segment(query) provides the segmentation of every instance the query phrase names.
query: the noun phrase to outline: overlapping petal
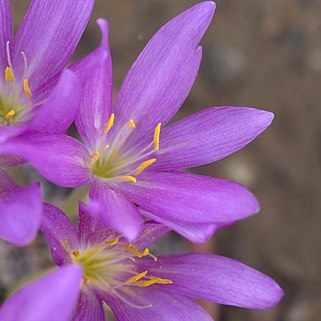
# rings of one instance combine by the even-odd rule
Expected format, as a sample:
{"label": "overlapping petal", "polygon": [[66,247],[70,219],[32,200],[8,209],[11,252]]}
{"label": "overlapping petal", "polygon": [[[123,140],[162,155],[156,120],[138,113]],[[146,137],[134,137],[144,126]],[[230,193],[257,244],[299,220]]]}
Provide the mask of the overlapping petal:
{"label": "overlapping petal", "polygon": [[148,320],[167,321],[169,320],[174,321],[213,321],[213,320],[202,307],[185,297],[177,294],[166,292],[156,288],[143,288],[143,289],[132,291],[131,296],[132,301],[138,306],[144,306],[147,308],[136,308],[122,303],[121,301],[114,297],[105,296],[106,301],[111,308],[118,321],[144,321]]}
{"label": "overlapping petal", "polygon": [[153,214],[153,213],[142,210],[139,210],[143,216],[161,223],[160,226],[164,225],[165,226],[181,235],[186,238],[195,243],[203,243],[209,240],[209,239],[213,234],[216,230],[220,229],[217,224],[200,223],[196,223],[176,220],[170,219],[166,219],[162,217]]}
{"label": "overlapping petal", "polygon": [[110,51],[108,43],[108,25],[106,20],[99,18],[97,22],[102,32],[102,39],[100,47],[96,50],[78,62],[74,64],[71,68],[80,78],[82,85],[82,98],[79,113],[76,122],[77,129],[86,145],[94,147],[97,141],[102,134],[111,112],[112,104],[112,64]]}
{"label": "overlapping petal", "polygon": [[0,237],[5,240],[15,245],[20,246],[25,245],[32,241],[36,235],[42,219],[43,209],[40,184],[38,183],[33,184],[26,187],[21,187],[14,182],[4,171],[0,171]]}
{"label": "overlapping petal", "polygon": [[[146,221],[142,226],[139,234],[134,243],[137,249],[142,250],[143,250],[159,239],[167,233],[169,232],[169,230],[165,225],[157,223],[153,221]],[[144,211],[140,211],[144,216]]]}
{"label": "overlapping petal", "polygon": [[16,36],[14,60],[14,68],[18,78],[22,76],[24,65],[21,53],[23,50],[28,60],[28,71],[26,76],[29,78],[31,88],[35,89],[40,85],[44,83],[61,71],[66,66],[72,55],[89,19],[94,4],[94,0],[87,0],[83,1],[75,0],[33,0],[25,17],[21,24]]}
{"label": "overlapping petal", "polygon": [[182,254],[177,255],[158,257],[158,262],[147,262],[151,273],[156,273],[161,277],[165,277],[173,281],[172,285],[166,287],[166,289],[185,295],[192,297],[229,305],[255,309],[264,309],[272,307],[276,305],[285,294],[275,281],[263,274],[237,261],[225,257],[206,254]]}
{"label": "overlapping petal", "polygon": [[201,49],[198,45],[212,18],[215,8],[214,2],[206,1],[194,6],[176,17],[160,29],[150,41],[135,62],[128,73],[119,92],[115,107],[116,119],[120,127],[132,119],[137,123],[137,129],[130,142],[139,142],[147,134],[151,134],[158,122],[165,124],[176,113],[186,98],[196,78],[202,55]]}
{"label": "overlapping petal", "polygon": [[106,320],[104,314],[102,303],[98,301],[94,293],[92,293],[88,291],[82,291],[80,294],[75,312],[72,321],[104,321]]}
{"label": "overlapping petal", "polygon": [[74,250],[77,250],[79,248],[77,234],[74,226],[67,216],[58,208],[50,204],[44,204],[44,216],[41,225],[41,230],[45,236],[49,244],[52,256],[57,265],[62,265],[66,263],[73,263],[70,257],[70,253]]}
{"label": "overlapping petal", "polygon": [[70,321],[73,311],[76,305],[78,296],[80,291],[80,286],[82,275],[82,271],[80,267],[76,265],[69,265],[53,271],[35,282],[29,284],[12,295],[4,304],[0,310],[0,320],[3,321],[63,321]]}
{"label": "overlapping petal", "polygon": [[251,192],[235,182],[187,173],[179,172],[154,172],[150,171],[142,174],[138,178],[136,184],[123,184],[119,186],[130,199],[144,209],[151,212],[156,216],[166,219],[198,223],[224,224],[236,221],[258,212],[259,208],[258,202]]}
{"label": "overlapping petal", "polygon": [[0,152],[4,154],[15,154],[25,159],[33,164],[33,166],[37,168],[39,172],[49,180],[61,186],[76,187],[90,183],[91,175],[86,163],[89,158],[88,152],[80,142],[70,137],[64,135],[46,134],[25,134],[0,145]]}
{"label": "overlapping petal", "polygon": [[107,240],[112,240],[116,238],[118,234],[115,230],[110,227],[106,225],[99,215],[101,207],[97,202],[94,201],[88,204],[79,202],[79,211],[78,234],[79,242],[82,244],[93,245],[100,244]]}
{"label": "overlapping petal", "polygon": [[8,64],[7,57],[6,49],[6,45],[8,41],[12,44],[12,39],[13,35],[12,28],[12,18],[9,0],[0,0],[0,26],[1,24],[0,33],[0,69],[3,73],[5,69]]}
{"label": "overlapping petal", "polygon": [[24,133],[28,130],[28,125],[26,124],[13,124],[9,126],[4,126],[0,127],[0,143],[3,143],[12,138],[20,135]]}
{"label": "overlapping petal", "polygon": [[143,220],[137,208],[120,192],[110,187],[107,183],[98,180],[94,180],[90,190],[90,196],[91,200],[96,201],[100,206],[99,210],[99,214],[103,221],[108,225],[127,237],[131,241],[133,241],[139,233]]}
{"label": "overlapping petal", "polygon": [[198,166],[219,160],[233,153],[242,148],[254,139],[269,126],[273,119],[273,113],[251,108],[238,107],[217,107],[206,109],[196,114],[186,118],[164,129],[161,134],[161,148],[158,152],[157,159],[153,167],[159,170],[171,170],[181,168],[186,168]]}
{"label": "overlapping petal", "polygon": [[65,70],[62,74],[58,83],[46,102],[37,109],[30,125],[30,130],[39,131],[43,133],[62,134],[68,129],[74,120],[79,109],[81,94],[81,86],[79,81],[75,74],[69,70]]}

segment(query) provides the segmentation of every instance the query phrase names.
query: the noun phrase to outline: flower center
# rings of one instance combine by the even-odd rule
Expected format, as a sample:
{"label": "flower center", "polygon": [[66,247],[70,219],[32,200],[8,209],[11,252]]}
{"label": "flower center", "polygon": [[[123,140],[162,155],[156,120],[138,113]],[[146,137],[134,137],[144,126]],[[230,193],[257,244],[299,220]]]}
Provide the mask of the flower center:
{"label": "flower center", "polygon": [[111,139],[108,135],[114,124],[115,116],[112,113],[105,127],[104,132],[105,134],[100,143],[98,149],[93,152],[88,160],[90,168],[93,174],[105,180],[114,181],[126,181],[136,183],[137,177],[139,175],[148,167],[152,165],[156,160],[155,156],[157,151],[159,150],[160,142],[161,123],[158,123],[154,131],[153,140],[146,146],[138,150],[133,150],[123,151],[123,147],[126,141],[136,127],[134,120],[130,119],[128,123],[115,135]]}
{"label": "flower center", "polygon": [[148,248],[140,252],[133,244],[120,243],[117,237],[116,239],[104,241],[102,244],[77,250],[71,253],[71,257],[74,263],[82,265],[84,271],[83,280],[83,286],[89,287],[93,286],[116,296],[124,302],[136,308],[145,308],[150,306],[136,306],[122,295],[130,287],[138,287],[142,288],[150,286],[154,284],[172,284],[171,280],[157,277],[152,275],[146,270],[141,272],[137,271],[135,260],[149,256],[157,262],[157,257],[151,254]]}
{"label": "flower center", "polygon": [[0,88],[0,126],[9,125],[13,123],[17,123],[29,120],[27,116],[27,112],[31,106],[30,98],[31,100],[32,94],[27,75],[27,69],[28,65],[26,56],[24,52],[20,52],[24,61],[24,73],[22,79],[16,79],[12,65],[11,57],[10,52],[10,45],[9,40],[6,45],[7,59],[8,64],[4,71],[4,81],[0,80],[1,85]]}

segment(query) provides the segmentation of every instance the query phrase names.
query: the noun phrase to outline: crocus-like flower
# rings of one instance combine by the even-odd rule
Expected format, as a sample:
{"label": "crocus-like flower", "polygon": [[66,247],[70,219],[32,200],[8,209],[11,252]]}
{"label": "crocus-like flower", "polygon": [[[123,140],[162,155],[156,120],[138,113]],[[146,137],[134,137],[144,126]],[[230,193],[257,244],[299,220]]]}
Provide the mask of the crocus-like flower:
{"label": "crocus-like flower", "polygon": [[49,273],[40,279],[24,287],[12,295],[4,304],[0,310],[0,321],[69,321],[73,314],[74,309],[76,306],[80,290],[80,285],[82,277],[82,271],[80,267],[76,265],[68,265]]}
{"label": "crocus-like flower", "polygon": [[27,244],[35,237],[42,219],[43,211],[43,206],[40,185],[39,183],[32,184],[26,187],[22,187],[15,183],[6,172],[0,169],[0,218],[1,222],[0,227],[0,238],[1,238],[15,245],[20,246]]}
{"label": "crocus-like flower", "polygon": [[[88,21],[95,0],[33,0],[15,38],[12,31],[12,19],[9,0],[0,0],[0,144],[10,138],[27,131],[39,131],[48,133],[63,133],[72,123],[79,108],[80,90],[80,83],[76,76],[70,70],[62,71],[70,59]],[[4,167],[18,164],[23,161],[17,157],[0,155],[0,166]]]}
{"label": "crocus-like flower", "polygon": [[[105,321],[102,303],[107,303],[119,321],[140,321],[147,320],[168,321],[211,321],[211,317],[197,304],[187,297],[203,299],[229,305],[255,309],[264,309],[276,305],[284,293],[273,280],[257,271],[229,258],[207,254],[186,254],[155,257],[147,247],[164,234],[167,230],[164,226],[150,221],[143,224],[136,240],[130,243],[122,236],[88,213],[88,206],[80,203],[78,234],[71,222],[64,213],[51,205],[46,204],[42,229],[50,245],[53,258],[59,266],[72,265],[81,266],[83,273],[83,279],[76,309],[73,317],[73,321]],[[44,301],[47,306],[42,306],[42,318],[24,319],[24,315],[14,318],[0,313],[1,321],[51,320],[54,302]],[[39,310],[37,299],[31,292],[27,304],[37,311]],[[11,304],[17,312],[22,308],[24,312],[25,303],[11,299]],[[57,292],[56,284],[52,284],[42,288],[45,293]],[[62,313],[64,309],[70,311],[70,298],[57,309]],[[58,281],[59,288],[63,281],[62,276]],[[75,293],[72,287],[68,292]],[[65,291],[60,294],[65,298]]]}
{"label": "crocus-like flower", "polygon": [[21,155],[30,161],[48,179],[59,185],[73,187],[91,183],[90,195],[97,213],[103,217],[105,222],[132,240],[136,237],[142,221],[142,215],[162,223],[195,242],[204,242],[218,229],[258,212],[259,206],[254,196],[242,186],[234,182],[181,172],[181,169],[198,166],[218,160],[240,149],[259,135],[272,121],[273,113],[250,108],[223,107],[209,108],[169,126],[165,126],[183,103],[195,80],[200,64],[202,53],[199,43],[213,16],[215,5],[212,1],[205,1],[180,14],[160,29],[147,45],[128,73],[120,90],[116,103],[112,107],[112,74],[111,59],[108,43],[108,27],[104,19],[97,20],[104,36],[99,48],[72,67],[82,81],[82,101],[76,125],[84,144],[72,138],[62,135],[31,135],[25,140],[16,140],[1,147],[3,151],[19,150]]}
{"label": "crocus-like flower", "polygon": [[[80,81],[72,71],[63,69],[70,59],[88,21],[95,0],[33,0],[25,17],[15,37],[13,36],[12,19],[9,0],[0,0],[0,146],[11,139],[20,135],[38,132],[47,133],[64,133],[74,120],[79,107],[80,99]],[[42,208],[39,185],[33,185],[24,189],[17,187],[6,174],[2,172],[0,176],[2,188],[0,192],[1,196],[0,211],[0,237],[17,245],[24,245],[33,238],[39,226]],[[5,155],[0,153],[0,168],[22,164],[25,160],[17,155],[18,151],[15,147],[10,153]],[[34,215],[29,215],[34,211]]]}

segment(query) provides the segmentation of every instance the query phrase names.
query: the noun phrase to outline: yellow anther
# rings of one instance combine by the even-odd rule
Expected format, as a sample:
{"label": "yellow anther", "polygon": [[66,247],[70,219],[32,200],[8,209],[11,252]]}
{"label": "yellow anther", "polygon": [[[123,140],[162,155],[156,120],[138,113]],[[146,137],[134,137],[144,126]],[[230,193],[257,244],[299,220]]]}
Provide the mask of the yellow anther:
{"label": "yellow anther", "polygon": [[105,144],[105,149],[107,149],[111,146],[108,144],[106,146]]}
{"label": "yellow anther", "polygon": [[171,280],[167,279],[165,279],[153,276],[152,276],[147,277],[151,280],[156,280],[156,283],[159,284],[172,284],[173,282]]}
{"label": "yellow anther", "polygon": [[116,239],[109,241],[104,241],[105,244],[111,247],[115,246],[119,241],[119,240],[117,237]]}
{"label": "yellow anther", "polygon": [[104,132],[107,134],[113,126],[114,124],[115,115],[113,112],[110,116],[110,117],[104,129]]}
{"label": "yellow anther", "polygon": [[60,242],[60,244],[67,253],[70,253],[71,252],[70,243],[69,245],[69,241],[66,237],[66,239]]}
{"label": "yellow anther", "polygon": [[141,257],[148,256],[149,254],[149,250],[147,247],[143,252],[139,253],[141,254]]}
{"label": "yellow anther", "polygon": [[89,284],[90,282],[90,278],[85,274],[84,273],[83,278],[85,284]]}
{"label": "yellow anther", "polygon": [[8,122],[14,117],[16,113],[15,110],[13,110],[13,109],[9,111],[5,116],[7,122]]}
{"label": "yellow anther", "polygon": [[149,280],[140,280],[135,283],[136,286],[143,287],[147,287],[152,285],[158,282],[157,281],[156,279],[151,279]]}
{"label": "yellow anther", "polygon": [[131,182],[136,183],[136,181],[137,181],[135,177],[131,176],[123,176],[119,178],[119,179],[123,181],[127,181]]}
{"label": "yellow anther", "polygon": [[155,150],[159,150],[160,140],[161,123],[158,123],[155,129],[154,134],[154,148]]}
{"label": "yellow anther", "polygon": [[134,120],[131,119],[129,122],[129,127],[134,128],[136,127],[136,125],[134,121]]}
{"label": "yellow anther", "polygon": [[90,156],[89,160],[89,164],[92,165],[97,162],[100,157],[100,151],[96,150],[98,151],[96,151]]}
{"label": "yellow anther", "polygon": [[140,164],[137,168],[134,173],[134,175],[138,175],[142,173],[146,168],[153,164],[156,160],[156,158],[152,158],[154,159],[150,159]]}
{"label": "yellow anther", "polygon": [[24,91],[28,98],[31,98],[32,96],[32,95],[31,91],[29,87],[29,83],[28,79],[25,79],[23,83],[23,85]]}
{"label": "yellow anther", "polygon": [[142,252],[141,252],[133,245],[132,244],[128,245],[124,243],[122,243],[122,247],[127,251],[131,253],[140,258],[145,257],[143,256],[148,256],[149,254],[149,249],[147,248]]}
{"label": "yellow anther", "polygon": [[134,285],[141,287],[147,287],[154,284],[170,284],[174,283],[170,280],[169,279],[165,279],[153,276],[147,276],[148,280],[140,280],[134,283]]}
{"label": "yellow anther", "polygon": [[9,83],[9,82],[13,82],[14,80],[14,75],[12,70],[8,65],[5,70],[5,81]]}
{"label": "yellow anther", "polygon": [[134,276],[129,278],[129,279],[124,283],[128,285],[136,283],[138,281],[147,275],[148,271],[147,270],[143,272]]}
{"label": "yellow anther", "polygon": [[74,258],[79,258],[80,256],[80,252],[78,251],[73,251],[72,254],[72,256],[76,257]]}

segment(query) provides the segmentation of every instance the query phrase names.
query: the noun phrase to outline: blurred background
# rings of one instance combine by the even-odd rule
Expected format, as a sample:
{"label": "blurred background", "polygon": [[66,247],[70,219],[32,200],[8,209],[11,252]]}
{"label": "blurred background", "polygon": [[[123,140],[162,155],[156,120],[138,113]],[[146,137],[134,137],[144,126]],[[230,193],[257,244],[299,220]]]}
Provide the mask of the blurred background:
{"label": "blurred background", "polygon": [[[255,193],[260,201],[262,210],[258,215],[237,223],[229,229],[218,232],[203,250],[215,249],[216,253],[237,259],[269,275],[278,281],[287,293],[279,307],[264,311],[253,311],[222,306],[214,311],[217,321],[320,321],[321,307],[321,127],[321,0],[271,0],[267,1],[247,0],[217,0],[217,7],[214,19],[202,42],[204,56],[199,76],[187,100],[177,116],[181,118],[210,106],[230,105],[255,107],[273,111],[276,117],[273,125],[255,141],[238,153],[216,163],[193,170],[194,172],[222,178],[233,179],[245,185]],[[152,35],[166,22],[198,1],[178,0],[97,0],[94,14],[76,53],[75,60],[98,46],[100,34],[95,22],[98,17],[108,18],[110,25],[110,44],[113,57],[114,89],[116,94],[127,71]],[[40,237],[24,249],[16,249],[4,243],[0,242],[0,290],[2,298],[13,283],[52,264],[45,241]],[[55,187],[42,179],[46,190],[46,199],[71,211],[76,204],[69,190]],[[42,178],[27,166],[15,170],[14,175],[25,184]],[[192,247],[176,236],[171,235],[161,243],[162,253],[175,242],[176,251],[188,250]],[[23,16],[29,1],[11,0],[16,27]]]}

